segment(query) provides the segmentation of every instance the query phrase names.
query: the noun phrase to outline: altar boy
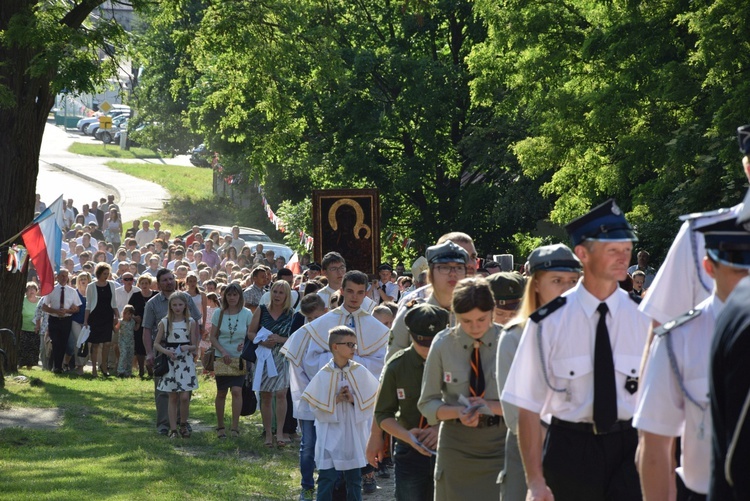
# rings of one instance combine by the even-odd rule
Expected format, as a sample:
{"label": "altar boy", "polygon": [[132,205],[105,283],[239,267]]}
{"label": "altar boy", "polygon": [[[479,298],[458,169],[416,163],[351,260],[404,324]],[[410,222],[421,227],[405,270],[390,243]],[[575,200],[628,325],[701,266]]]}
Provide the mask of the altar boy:
{"label": "altar boy", "polygon": [[347,501],[361,501],[361,468],[367,464],[365,451],[378,388],[378,381],[367,368],[353,360],[357,347],[356,333],[350,327],[338,326],[329,331],[328,344],[332,358],[311,380],[301,397],[314,413],[317,439],[315,446],[315,461],[319,472],[317,501],[331,501],[338,472],[342,473],[346,482]]}

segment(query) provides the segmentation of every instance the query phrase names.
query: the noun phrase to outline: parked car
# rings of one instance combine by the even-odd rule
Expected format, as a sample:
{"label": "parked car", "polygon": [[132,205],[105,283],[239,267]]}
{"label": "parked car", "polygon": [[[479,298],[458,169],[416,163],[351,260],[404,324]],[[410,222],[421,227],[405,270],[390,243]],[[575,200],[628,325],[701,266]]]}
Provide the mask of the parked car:
{"label": "parked car", "polygon": [[[246,227],[239,227],[239,236],[247,243],[262,243],[271,242],[271,238],[260,230]],[[202,225],[198,227],[205,239],[213,231],[218,231],[221,236],[231,234],[231,226]],[[193,231],[189,231],[179,236],[184,239]]]}
{"label": "parked car", "polygon": [[[89,129],[92,124],[99,124],[99,117],[103,115],[102,113],[97,113],[96,116],[82,119],[77,122],[77,127],[83,134],[92,135],[92,133]],[[108,115],[114,118],[123,114],[130,114],[130,107],[123,105],[113,105]]]}
{"label": "parked car", "polygon": [[274,251],[274,258],[284,257],[286,263],[288,263],[295,251],[294,251],[289,247],[283,244],[277,243],[272,243],[262,242],[264,252],[270,250]]}
{"label": "parked car", "polygon": [[[100,129],[100,122],[96,122],[89,125],[88,126],[85,134],[93,136],[97,139],[100,139],[97,135]],[[118,125],[122,123],[123,120],[127,120],[131,114],[127,112],[114,116],[112,119],[113,128],[118,127]]]}
{"label": "parked car", "polygon": [[205,144],[201,144],[195,148],[191,152],[190,161],[194,166],[199,167],[211,167],[211,154],[205,146]]}
{"label": "parked car", "polygon": [[[121,129],[127,127],[129,116],[129,114],[124,114],[117,117],[112,120],[112,127],[107,129],[97,129],[94,133],[95,138],[102,141],[106,144],[110,144],[113,140],[115,133]],[[93,127],[97,124],[95,124],[89,127]]]}

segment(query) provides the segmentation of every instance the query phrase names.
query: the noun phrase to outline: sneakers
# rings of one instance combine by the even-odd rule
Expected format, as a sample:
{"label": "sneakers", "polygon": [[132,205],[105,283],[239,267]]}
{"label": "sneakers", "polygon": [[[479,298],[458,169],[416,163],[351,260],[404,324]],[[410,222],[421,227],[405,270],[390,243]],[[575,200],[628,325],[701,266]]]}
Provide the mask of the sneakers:
{"label": "sneakers", "polygon": [[314,501],[315,499],[314,493],[314,489],[303,489],[300,493],[299,497],[299,501]]}
{"label": "sneakers", "polygon": [[175,430],[170,430],[168,436],[169,439],[176,439],[178,436],[177,431]]}
{"label": "sneakers", "polygon": [[362,486],[364,494],[371,494],[377,492],[377,484],[375,479],[374,472],[362,476]]}

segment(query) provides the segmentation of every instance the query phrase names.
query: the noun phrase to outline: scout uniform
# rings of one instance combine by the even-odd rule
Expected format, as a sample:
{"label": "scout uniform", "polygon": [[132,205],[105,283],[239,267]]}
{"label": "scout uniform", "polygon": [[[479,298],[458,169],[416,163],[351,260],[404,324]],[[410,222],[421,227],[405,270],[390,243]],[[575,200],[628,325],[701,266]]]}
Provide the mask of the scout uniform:
{"label": "scout uniform", "polygon": [[519,306],[524,293],[525,279],[522,275],[514,272],[499,272],[487,277],[489,283],[492,290],[495,301],[495,322],[503,324],[508,322],[500,322],[498,318],[503,314],[508,318],[512,318]]}
{"label": "scout uniform", "polygon": [[[649,319],[639,311],[626,292],[618,288],[602,302],[580,283],[576,286],[535,312],[527,323],[502,394],[502,400],[532,412],[552,417],[542,456],[544,477],[556,500],[595,500],[640,499],[640,487],[634,459],[638,438],[631,421],[635,409],[640,361],[649,326]],[[566,226],[575,246],[590,240],[620,242],[638,240],[617,205],[611,199]]]}
{"label": "scout uniform", "polygon": [[[435,471],[435,499],[439,501],[471,498],[479,500],[498,499],[500,494],[497,476],[503,465],[504,438],[507,430],[502,417],[481,415],[479,424],[476,428],[464,426],[458,419],[440,422],[438,453]],[[438,424],[437,409],[443,405],[459,405],[458,396],[470,397],[470,361],[474,347],[475,340],[463,331],[459,325],[440,332],[431,345],[424,372],[421,396],[417,406],[430,425]],[[480,339],[480,358],[486,383],[484,400],[500,400],[497,386],[491,383],[495,380],[496,355],[501,326],[493,323],[488,330]]]}
{"label": "scout uniform", "polygon": [[[426,258],[429,265],[444,263],[455,263],[466,264],[469,259],[468,253],[460,246],[449,240],[444,243],[428,247],[426,254]],[[386,356],[386,360],[399,350],[407,348],[411,342],[408,329],[405,324],[405,316],[408,310],[402,307],[398,311],[391,329],[388,350]],[[422,302],[426,302],[435,306],[440,306],[430,291],[430,293],[426,298],[415,297],[407,302],[406,305]],[[455,324],[455,320],[452,314],[450,322],[451,326]]]}
{"label": "scout uniform", "polygon": [[[417,405],[420,395],[425,362],[421,355],[411,346],[398,352],[389,359],[381,378],[380,389],[375,409],[375,418],[378,424],[388,418],[396,418],[401,426],[407,430],[428,427],[427,419],[419,412]],[[396,442],[394,459],[395,465],[396,501],[425,501],[433,499],[433,477],[435,466],[435,456],[428,457],[413,449],[411,444],[400,441]],[[414,304],[406,309],[405,321],[414,342],[422,346],[429,347],[434,337],[448,322],[449,312],[441,307],[426,303]]]}
{"label": "scout uniform", "polygon": [[[514,405],[507,402],[501,401],[505,423],[508,428],[505,445],[505,459],[504,468],[499,477],[501,488],[501,500],[506,501],[525,501],[527,492],[527,488],[521,455],[518,443],[518,408]],[[558,271],[581,272],[581,264],[570,249],[563,244],[554,244],[537,248],[529,255],[528,262],[530,276],[539,271]],[[522,324],[512,320],[502,332],[498,346],[497,365],[497,377],[498,391],[502,393],[526,323],[525,319]]]}

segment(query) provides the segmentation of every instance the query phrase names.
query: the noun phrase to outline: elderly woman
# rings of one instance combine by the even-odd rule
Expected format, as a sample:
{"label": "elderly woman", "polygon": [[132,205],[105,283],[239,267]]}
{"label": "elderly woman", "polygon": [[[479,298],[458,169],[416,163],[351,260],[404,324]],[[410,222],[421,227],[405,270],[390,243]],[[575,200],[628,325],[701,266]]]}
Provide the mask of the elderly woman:
{"label": "elderly woman", "polygon": [[493,322],[495,303],[489,284],[484,278],[465,278],[456,285],[451,304],[458,325],[444,330],[435,337],[426,360],[418,408],[431,425],[440,423],[435,474],[435,501],[462,499],[497,500],[501,493],[496,479],[503,465],[505,427],[494,373],[497,348],[501,327]]}
{"label": "elderly woman", "polygon": [[[253,316],[252,312],[245,307],[241,287],[235,283],[230,283],[222,293],[221,307],[214,311],[211,320],[211,330],[210,339],[218,358],[223,358],[226,365],[240,356]],[[221,439],[226,438],[224,418],[227,393],[231,390],[232,400],[232,418],[230,430],[231,435],[235,438],[239,436],[239,420],[242,407],[242,389],[245,378],[244,374],[236,376],[216,376],[217,393],[215,400],[215,407],[217,418],[217,437]]]}
{"label": "elderly woman", "polygon": [[[571,250],[563,244],[556,244],[536,248],[528,257],[529,275],[521,304],[515,316],[505,326],[498,345],[497,368],[496,372],[498,391],[501,394],[508,376],[509,371],[519,345],[521,336],[529,316],[535,311],[575,286],[581,275],[582,266]],[[508,428],[505,449],[505,463],[501,478],[502,499],[510,501],[526,500],[527,488],[518,442],[518,408],[510,404],[503,402],[504,419]]]}
{"label": "elderly woman", "polygon": [[261,329],[266,329],[272,333],[260,345],[272,350],[277,376],[270,377],[265,369],[260,384],[261,406],[261,412],[265,435],[265,445],[273,448],[273,433],[272,429],[273,405],[275,400],[275,414],[278,418],[276,443],[280,447],[285,447],[291,440],[283,434],[283,420],[286,415],[287,405],[286,394],[289,387],[289,370],[287,358],[280,353],[281,348],[291,334],[291,326],[294,313],[291,302],[291,290],[289,284],[283,280],[279,280],[272,285],[270,293],[270,306],[260,305],[253,317],[249,330],[249,337],[253,340]]}
{"label": "elderly woman", "polygon": [[96,280],[88,285],[86,292],[86,303],[84,325],[90,327],[89,344],[89,350],[92,363],[92,374],[95,378],[98,374],[97,370],[98,352],[100,346],[102,351],[100,369],[104,377],[108,377],[107,366],[110,343],[112,339],[113,330],[119,319],[119,314],[115,294],[115,283],[109,280],[111,269],[110,265],[106,263],[97,263],[94,273]]}
{"label": "elderly woman", "polygon": [[40,347],[39,338],[34,319],[38,301],[39,301],[37,284],[33,282],[27,282],[26,287],[22,310],[22,324],[19,338],[18,359],[18,367],[25,367],[29,370],[39,362]]}

